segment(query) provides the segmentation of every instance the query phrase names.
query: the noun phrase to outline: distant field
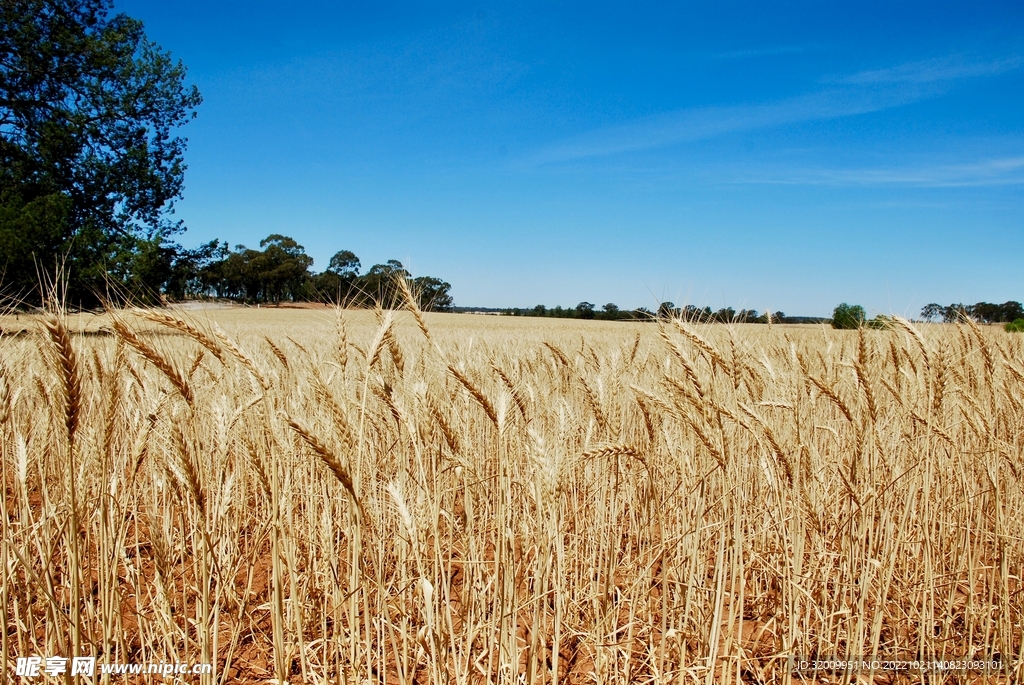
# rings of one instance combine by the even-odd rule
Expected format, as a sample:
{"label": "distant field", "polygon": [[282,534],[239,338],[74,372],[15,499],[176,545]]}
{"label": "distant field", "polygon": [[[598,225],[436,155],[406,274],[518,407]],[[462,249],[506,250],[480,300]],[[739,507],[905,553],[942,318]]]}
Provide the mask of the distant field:
{"label": "distant field", "polygon": [[[94,655],[102,662],[212,662],[215,672],[195,682],[398,683],[782,682],[790,678],[789,659],[857,658],[896,662],[968,661],[974,672],[930,672],[926,682],[1009,682],[1020,679],[1024,601],[1024,336],[962,324],[841,332],[818,326],[654,324],[395,312],[231,308],[93,316],[0,318],[0,443],[3,453],[3,657],[9,666],[17,656]],[[892,671],[861,674],[894,683]]]}

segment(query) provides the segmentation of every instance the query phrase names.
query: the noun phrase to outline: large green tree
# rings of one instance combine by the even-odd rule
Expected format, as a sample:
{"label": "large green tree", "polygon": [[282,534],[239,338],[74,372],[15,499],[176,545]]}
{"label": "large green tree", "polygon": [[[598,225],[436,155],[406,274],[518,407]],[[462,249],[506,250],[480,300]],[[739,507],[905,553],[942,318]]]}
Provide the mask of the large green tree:
{"label": "large green tree", "polygon": [[866,316],[865,311],[863,307],[859,305],[852,305],[845,303],[841,303],[835,307],[832,317],[831,322],[832,327],[836,329],[856,329],[865,324]]}
{"label": "large green tree", "polygon": [[48,271],[63,263],[72,300],[88,301],[110,275],[126,286],[131,280],[153,283],[154,276],[169,277],[175,247],[168,239],[183,228],[169,219],[183,186],[185,140],[174,131],[193,117],[201,99],[198,89],[185,83],[186,68],[145,36],[142,23],[122,14],[111,16],[111,0],[4,0],[0,5],[0,270],[6,287],[31,296],[40,270]]}

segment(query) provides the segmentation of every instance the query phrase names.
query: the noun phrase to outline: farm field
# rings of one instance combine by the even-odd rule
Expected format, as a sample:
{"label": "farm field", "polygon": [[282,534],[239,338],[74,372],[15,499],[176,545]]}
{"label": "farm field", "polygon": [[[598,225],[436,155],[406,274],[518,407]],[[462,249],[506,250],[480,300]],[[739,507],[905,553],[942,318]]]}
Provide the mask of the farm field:
{"label": "farm field", "polygon": [[1024,337],[973,324],[917,325],[897,319],[891,330],[835,331],[825,327],[581,321],[426,313],[238,308],[147,311],[98,316],[0,317],[0,447],[3,459],[3,658],[9,669],[19,655],[92,655],[100,662],[213,663],[203,683],[663,683],[840,682],[834,673],[791,672],[789,658],[999,662],[994,671],[861,672],[861,682],[1010,682],[1021,677],[1024,541]]}

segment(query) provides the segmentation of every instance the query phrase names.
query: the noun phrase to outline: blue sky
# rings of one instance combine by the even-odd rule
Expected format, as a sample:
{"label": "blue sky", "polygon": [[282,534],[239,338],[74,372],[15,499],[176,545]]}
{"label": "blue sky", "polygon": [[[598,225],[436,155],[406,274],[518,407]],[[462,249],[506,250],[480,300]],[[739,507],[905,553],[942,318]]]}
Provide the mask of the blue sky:
{"label": "blue sky", "polygon": [[457,304],[487,306],[573,305],[582,300],[654,308],[659,300],[826,316],[839,301],[863,304],[869,313],[916,314],[923,304],[1024,299],[1024,3],[763,3],[404,3],[152,2],[125,0],[115,8],[144,21],[149,36],[185,63],[206,100],[189,126],[185,198],[176,208],[189,229],[181,242],[191,246],[217,237],[254,247],[271,232],[294,236],[323,270],[335,250],[353,249],[365,267],[396,257],[415,273],[449,280]]}

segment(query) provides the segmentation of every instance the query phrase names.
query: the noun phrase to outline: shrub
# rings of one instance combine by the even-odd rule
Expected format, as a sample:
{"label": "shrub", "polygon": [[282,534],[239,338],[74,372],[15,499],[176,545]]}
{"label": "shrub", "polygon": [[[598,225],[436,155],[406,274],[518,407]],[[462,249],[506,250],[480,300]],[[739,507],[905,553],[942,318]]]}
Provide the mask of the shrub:
{"label": "shrub", "polygon": [[866,322],[866,326],[873,329],[886,330],[892,328],[892,320],[890,317],[883,315],[878,315],[873,319]]}
{"label": "shrub", "polygon": [[834,310],[831,322],[833,328],[838,329],[856,329],[863,325],[866,317],[864,308],[859,305],[850,305],[846,303],[840,303]]}
{"label": "shrub", "polygon": [[1018,318],[1011,322],[1006,323],[1004,327],[1006,331],[1011,332],[1024,332],[1024,318]]}

